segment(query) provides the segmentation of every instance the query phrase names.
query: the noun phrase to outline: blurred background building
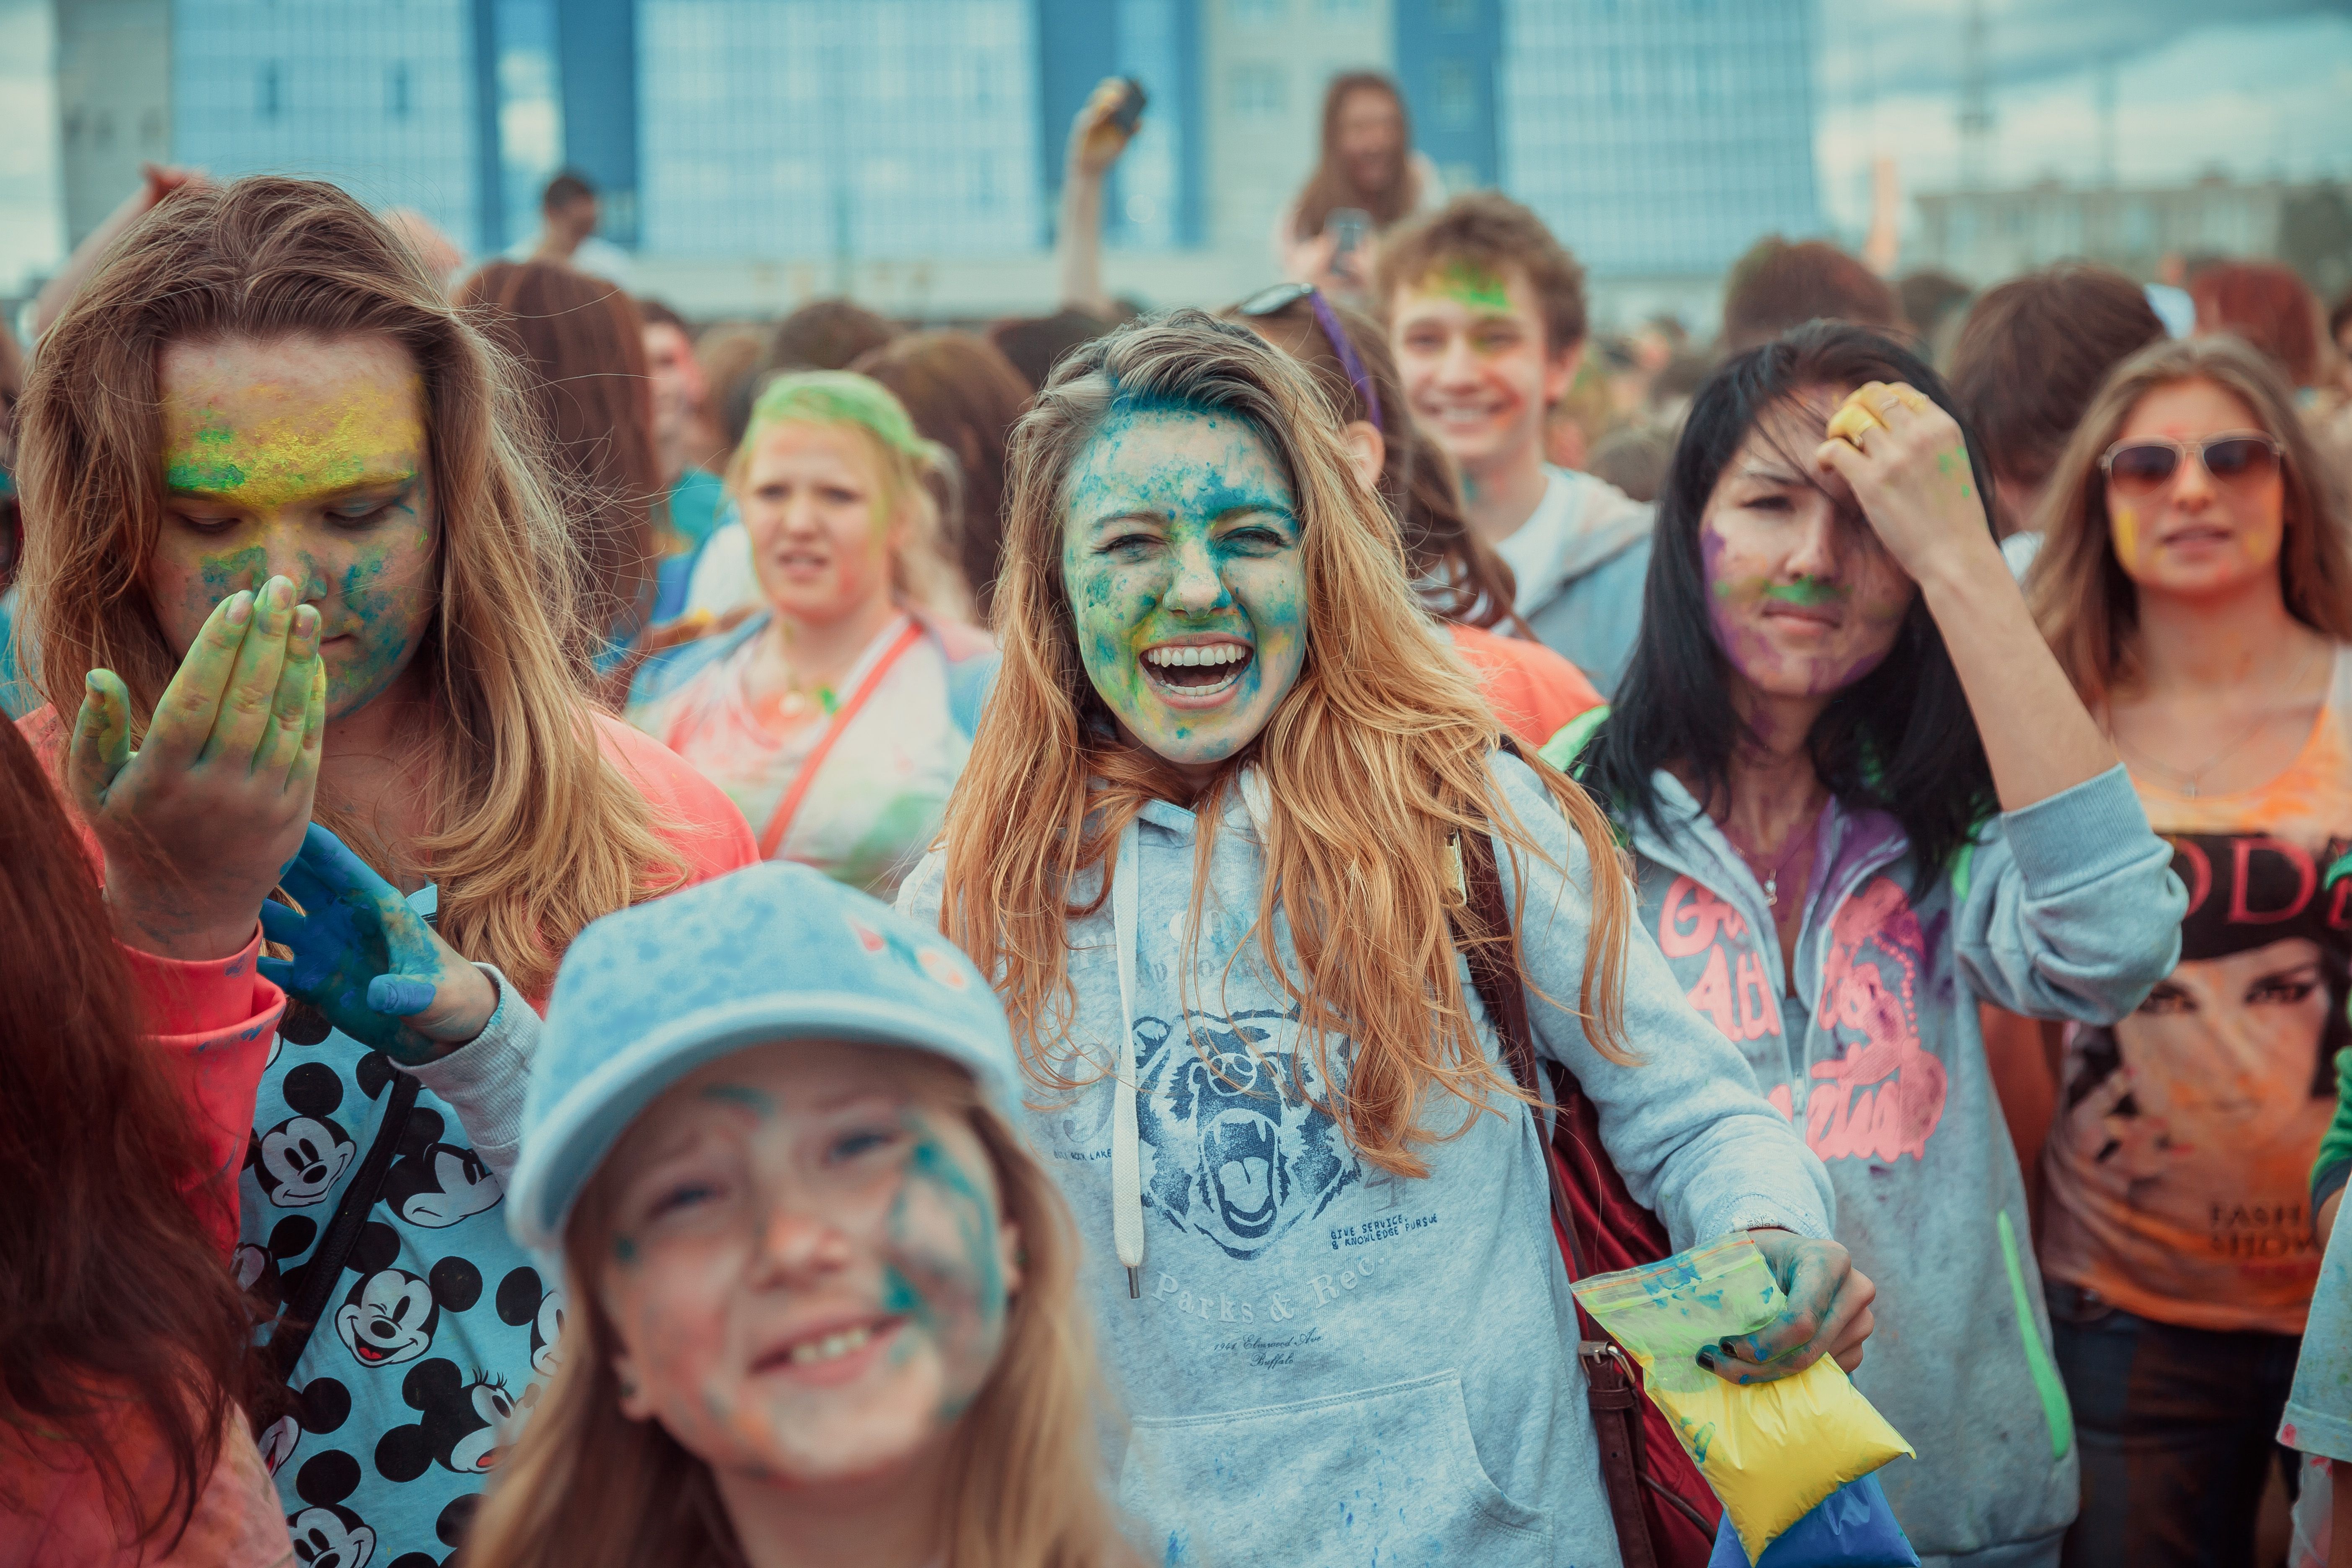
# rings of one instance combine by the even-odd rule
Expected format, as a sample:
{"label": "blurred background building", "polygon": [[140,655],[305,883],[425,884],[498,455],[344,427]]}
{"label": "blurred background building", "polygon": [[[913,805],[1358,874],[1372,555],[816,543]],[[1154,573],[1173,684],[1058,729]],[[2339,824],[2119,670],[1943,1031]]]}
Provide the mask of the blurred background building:
{"label": "blurred background building", "polygon": [[[602,187],[604,237],[634,252],[634,281],[696,314],[778,311],[813,295],[845,291],[906,316],[967,317],[1051,307],[1050,243],[1069,120],[1100,77],[1134,74],[1151,95],[1141,135],[1117,169],[1108,209],[1109,287],[1147,303],[1234,299],[1270,278],[1269,227],[1316,158],[1324,83],[1339,69],[1391,70],[1450,189],[1496,184],[1538,209],[1592,271],[1601,319],[1706,314],[1723,268],[1762,233],[1861,239],[1869,199],[1859,172],[1874,156],[1903,162],[1902,262],[1985,279],[2058,255],[2097,254],[2147,275],[2180,250],[2276,251],[2283,225],[2324,237],[2352,142],[2334,122],[2297,123],[2304,148],[2209,178],[2137,179],[2131,159],[2167,129],[2126,109],[2117,175],[2116,50],[2161,51],[2214,18],[2165,0],[0,0],[0,228],[51,159],[55,200],[0,247],[0,296],[19,291],[134,186],[142,160],[327,175],[378,204],[415,206],[477,258],[530,242],[545,178],[571,165]],[[2261,19],[2305,17],[2352,89],[2352,19],[2327,0],[2260,0]],[[2099,149],[2091,166],[2066,164],[2074,142]]]}

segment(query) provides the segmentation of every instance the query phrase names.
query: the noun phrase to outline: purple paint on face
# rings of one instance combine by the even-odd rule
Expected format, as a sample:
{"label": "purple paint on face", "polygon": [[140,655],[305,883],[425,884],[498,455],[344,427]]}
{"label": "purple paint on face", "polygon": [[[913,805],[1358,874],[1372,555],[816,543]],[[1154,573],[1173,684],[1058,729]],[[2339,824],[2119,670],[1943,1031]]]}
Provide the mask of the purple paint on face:
{"label": "purple paint on face", "polygon": [[1802,396],[1761,417],[1720,475],[1702,517],[1700,540],[1712,629],[1733,671],[1763,696],[1819,697],[1836,692],[1864,678],[1890,654],[1916,587],[1880,544],[1841,480],[1812,471],[1801,458],[1818,446],[1826,411],[1837,399]]}

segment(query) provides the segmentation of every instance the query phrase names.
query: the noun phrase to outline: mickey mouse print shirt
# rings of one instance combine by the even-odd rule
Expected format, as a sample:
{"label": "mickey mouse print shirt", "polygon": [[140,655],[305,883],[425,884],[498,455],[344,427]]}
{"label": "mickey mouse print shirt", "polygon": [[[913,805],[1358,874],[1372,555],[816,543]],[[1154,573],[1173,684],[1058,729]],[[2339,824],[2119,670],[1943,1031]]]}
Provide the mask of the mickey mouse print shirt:
{"label": "mickey mouse print shirt", "polygon": [[[413,1077],[302,1006],[291,1007],[260,1085],[241,1184],[236,1274],[268,1317],[299,1298],[335,1219],[373,1171],[374,1200],[352,1210],[357,1228],[289,1380],[297,1408],[259,1436],[301,1562],[347,1568],[446,1568],[488,1479],[551,1374],[563,1307],[562,1290],[508,1235],[503,1198],[526,1063],[507,1037],[524,1001],[501,984],[500,1013],[482,1037]],[[597,719],[604,752],[647,795],[659,830],[698,882],[756,859],[748,827],[731,804],[677,759],[616,721]],[[429,887],[410,900],[429,915],[436,898]]]}
{"label": "mickey mouse print shirt", "polygon": [[2066,1047],[2057,1124],[2045,1144],[2045,1272],[2158,1321],[2209,1330],[2301,1333],[2321,1262],[2308,1196],[2307,1175],[2337,1100],[2333,1056],[2347,1044],[2347,958],[2352,958],[2352,879],[2324,887],[2326,869],[2352,845],[2352,648],[2338,647],[2331,694],[2301,752],[2284,772],[2258,788],[2227,795],[2179,795],[2145,778],[2133,781],[2153,823],[2173,846],[2175,869],[2189,892],[2179,966],[2129,1015],[2108,1027],[2074,1030]]}

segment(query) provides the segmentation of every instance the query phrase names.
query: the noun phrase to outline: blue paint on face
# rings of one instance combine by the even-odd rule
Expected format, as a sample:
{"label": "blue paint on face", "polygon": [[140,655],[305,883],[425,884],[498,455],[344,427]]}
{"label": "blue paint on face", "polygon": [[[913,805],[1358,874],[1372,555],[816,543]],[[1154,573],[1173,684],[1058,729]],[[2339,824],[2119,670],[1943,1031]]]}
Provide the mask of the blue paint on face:
{"label": "blue paint on face", "polygon": [[1296,494],[1270,445],[1247,420],[1227,410],[1137,403],[1117,406],[1080,455],[1065,487],[1063,573],[1080,653],[1090,680],[1129,736],[1180,766],[1210,770],[1237,755],[1260,733],[1303,669],[1307,643],[1306,588]]}

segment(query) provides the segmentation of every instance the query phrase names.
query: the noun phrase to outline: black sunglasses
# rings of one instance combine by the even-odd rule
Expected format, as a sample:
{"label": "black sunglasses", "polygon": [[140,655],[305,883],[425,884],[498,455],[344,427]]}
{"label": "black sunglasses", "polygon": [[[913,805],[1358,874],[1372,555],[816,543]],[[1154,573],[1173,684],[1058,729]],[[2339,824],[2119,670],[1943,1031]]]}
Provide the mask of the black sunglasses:
{"label": "black sunglasses", "polygon": [[2194,455],[2216,483],[2232,484],[2267,478],[2280,468],[2283,455],[2280,442],[2269,436],[2254,433],[2234,433],[2186,442],[2153,437],[2116,443],[2102,458],[2099,464],[2110,485],[2126,497],[2150,496],[2171,482],[2184,461]]}
{"label": "black sunglasses", "polygon": [[1370,375],[1334,311],[1315,284],[1286,283],[1264,289],[1237,307],[1237,313],[1249,319],[1276,315],[1303,298],[1311,300],[1316,318],[1355,390],[1363,402],[1375,426],[1385,428],[1379,396]]}

